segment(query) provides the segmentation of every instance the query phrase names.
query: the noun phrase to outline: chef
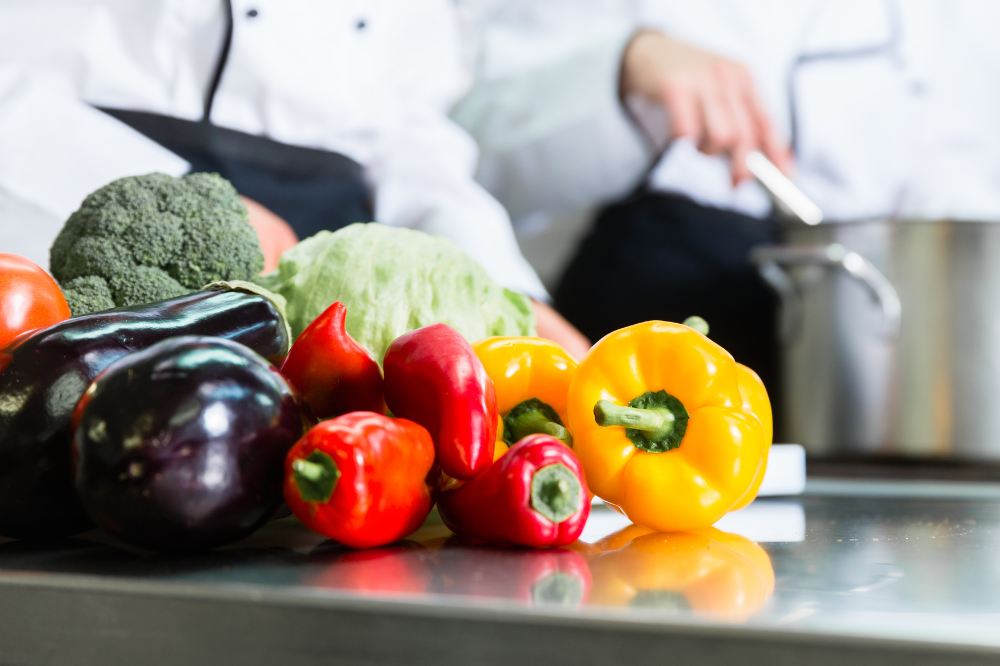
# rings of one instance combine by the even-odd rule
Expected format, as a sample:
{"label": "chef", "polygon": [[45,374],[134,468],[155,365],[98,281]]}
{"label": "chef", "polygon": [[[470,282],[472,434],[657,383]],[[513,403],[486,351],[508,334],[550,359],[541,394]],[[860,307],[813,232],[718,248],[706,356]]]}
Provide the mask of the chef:
{"label": "chef", "polygon": [[478,154],[473,140],[445,115],[464,87],[455,10],[447,0],[326,2],[317,0],[36,0],[0,4],[0,190],[63,221],[89,192],[120,176],[157,171],[178,175],[191,171],[220,172],[243,194],[271,266],[282,249],[318,231],[371,220],[447,236],[478,261],[501,284],[536,298],[540,334],[556,338],[581,355],[588,343],[546,304],[547,292],[518,249],[505,209],[471,178]]}
{"label": "chef", "polygon": [[749,150],[761,149],[835,221],[895,215],[1000,220],[1000,44],[995,37],[1000,5],[976,0],[908,2],[858,0],[800,2],[796,0],[645,0],[550,0],[546,2],[463,0],[476,46],[477,83],[452,115],[475,136],[483,151],[477,178],[518,218],[538,219],[535,212],[606,205],[565,274],[555,296],[560,310],[593,339],[614,328],[643,319],[681,320],[694,313],[709,319],[713,337],[772,384],[775,370],[774,298],[745,257],[753,245],[775,239],[769,201],[747,172],[742,160]]}

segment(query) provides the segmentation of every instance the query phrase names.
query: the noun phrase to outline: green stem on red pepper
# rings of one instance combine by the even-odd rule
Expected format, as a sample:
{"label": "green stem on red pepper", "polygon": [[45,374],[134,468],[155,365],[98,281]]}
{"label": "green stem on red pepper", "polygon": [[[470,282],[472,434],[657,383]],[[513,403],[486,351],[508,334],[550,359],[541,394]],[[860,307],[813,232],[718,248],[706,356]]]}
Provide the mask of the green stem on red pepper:
{"label": "green stem on red pepper", "polygon": [[531,498],[532,507],[547,518],[555,523],[560,523],[574,514],[579,507],[581,495],[579,481],[568,468],[561,464],[557,463],[540,468],[532,477]]}
{"label": "green stem on red pepper", "polygon": [[327,502],[331,496],[340,477],[340,472],[332,458],[327,454],[321,451],[314,451],[304,459],[300,458],[292,462],[293,477],[303,501]]}

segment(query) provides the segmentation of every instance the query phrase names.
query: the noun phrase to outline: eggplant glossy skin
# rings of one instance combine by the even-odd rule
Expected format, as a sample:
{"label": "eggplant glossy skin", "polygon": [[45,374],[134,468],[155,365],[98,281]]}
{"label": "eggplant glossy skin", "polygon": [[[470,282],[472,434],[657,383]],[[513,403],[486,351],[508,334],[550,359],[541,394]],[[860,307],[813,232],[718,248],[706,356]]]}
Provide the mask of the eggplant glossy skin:
{"label": "eggplant glossy skin", "polygon": [[91,381],[116,360],[168,338],[187,334],[223,337],[240,342],[261,355],[276,360],[286,352],[291,343],[282,314],[267,297],[235,291],[202,291],[157,303],[123,308],[73,318],[19,339],[0,353],[0,536],[18,538],[57,538],[69,536],[93,527],[73,489],[70,455],[70,429],[73,410]]}
{"label": "eggplant glossy skin", "polygon": [[76,488],[90,517],[101,527],[126,542],[150,550],[195,550],[227,544],[249,535],[269,519],[283,501],[282,486],[285,455],[310,423],[299,401],[273,365],[243,346],[223,339],[186,336],[168,340],[117,361],[95,380],[80,402],[75,418],[73,445]]}

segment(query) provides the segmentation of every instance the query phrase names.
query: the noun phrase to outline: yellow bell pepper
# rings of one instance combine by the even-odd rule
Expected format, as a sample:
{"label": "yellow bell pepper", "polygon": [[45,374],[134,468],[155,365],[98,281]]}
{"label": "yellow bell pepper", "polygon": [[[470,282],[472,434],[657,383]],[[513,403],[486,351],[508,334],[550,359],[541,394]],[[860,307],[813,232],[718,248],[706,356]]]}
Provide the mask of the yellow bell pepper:
{"label": "yellow bell pepper", "polygon": [[733,510],[740,509],[753,501],[756,497],[766,470],[769,451],[773,437],[772,408],[765,387],[757,374],[747,366],[737,363],[739,388],[742,400],[743,409],[757,416],[761,422],[764,429],[765,440],[762,473],[758,475],[749,492],[734,506]]}
{"label": "yellow bell pepper", "polygon": [[537,433],[548,433],[572,447],[572,437],[566,427],[568,389],[577,367],[575,360],[558,344],[544,339],[531,337],[492,337],[474,343],[473,348],[495,386],[500,417],[494,459],[501,457],[513,443],[530,434]]}
{"label": "yellow bell pepper", "polygon": [[740,391],[740,369],[729,353],[692,327],[654,320],[612,332],[596,344],[581,361],[569,390],[568,425],[574,436],[574,450],[583,465],[591,492],[621,509],[633,522],[664,533],[709,527],[748,496],[763,473],[769,436],[762,421],[765,403],[768,407],[765,419],[770,427],[770,412],[765,393],[749,389],[747,403]]}
{"label": "yellow bell pepper", "polygon": [[593,581],[588,603],[594,605],[615,605],[648,606],[662,609],[688,610],[723,621],[742,622],[761,607],[774,590],[774,571],[767,553],[748,539],[711,528],[690,532],[667,534],[632,525],[595,543],[601,552],[589,561]]}

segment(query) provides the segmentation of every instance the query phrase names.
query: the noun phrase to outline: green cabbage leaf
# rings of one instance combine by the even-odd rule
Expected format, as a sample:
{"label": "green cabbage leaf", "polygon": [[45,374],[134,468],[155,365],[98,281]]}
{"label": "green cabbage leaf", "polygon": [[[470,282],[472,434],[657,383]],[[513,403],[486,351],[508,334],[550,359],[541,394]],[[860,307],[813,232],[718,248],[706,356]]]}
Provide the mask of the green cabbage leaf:
{"label": "green cabbage leaf", "polygon": [[282,255],[277,269],[258,278],[256,282],[287,299],[288,321],[296,337],[332,303],[339,301],[345,303],[347,331],[381,363],[386,348],[399,335],[440,321],[453,327],[470,342],[493,336],[516,336],[535,335],[535,320],[530,298],[497,285],[479,264],[445,238],[413,230],[372,223],[356,223],[332,233],[325,230],[297,244]]}

